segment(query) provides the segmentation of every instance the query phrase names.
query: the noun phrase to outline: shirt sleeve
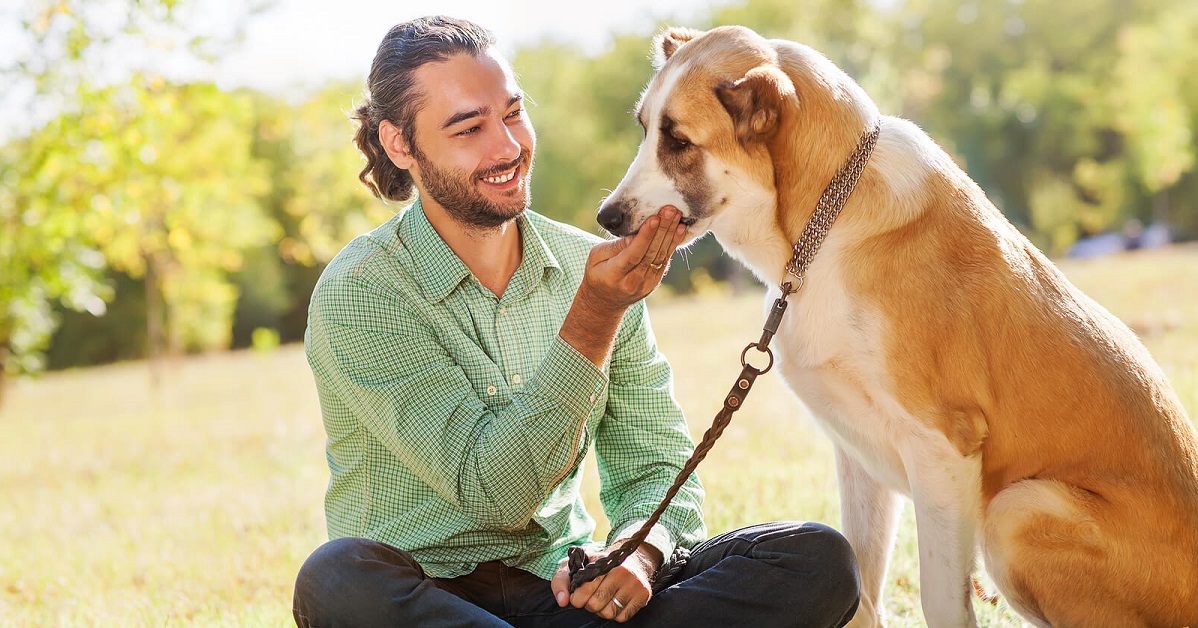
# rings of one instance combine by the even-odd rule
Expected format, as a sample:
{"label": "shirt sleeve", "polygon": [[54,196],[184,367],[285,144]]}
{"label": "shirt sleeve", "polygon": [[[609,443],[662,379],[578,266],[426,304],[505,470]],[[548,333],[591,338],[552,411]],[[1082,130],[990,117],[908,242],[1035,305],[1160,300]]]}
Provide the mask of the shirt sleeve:
{"label": "shirt sleeve", "polygon": [[462,368],[440,342],[426,316],[394,295],[380,293],[360,277],[336,276],[317,285],[309,313],[308,353],[321,395],[334,395],[350,407],[365,429],[431,488],[481,526],[512,530],[524,526],[555,485],[578,466],[582,457],[586,423],[608,383],[604,373],[557,336],[534,374],[502,410],[492,410],[475,391]]}
{"label": "shirt sleeve", "polygon": [[[597,464],[601,482],[600,498],[612,529],[607,543],[631,536],[649,518],[673,483],[695,448],[683,413],[673,394],[672,371],[664,355],[658,350],[650,324],[647,307],[643,299],[631,309],[619,334],[611,360],[607,410],[596,435]],[[697,475],[691,474],[646,540],[668,558],[676,546],[692,547],[707,536],[700,509],[705,493]]]}

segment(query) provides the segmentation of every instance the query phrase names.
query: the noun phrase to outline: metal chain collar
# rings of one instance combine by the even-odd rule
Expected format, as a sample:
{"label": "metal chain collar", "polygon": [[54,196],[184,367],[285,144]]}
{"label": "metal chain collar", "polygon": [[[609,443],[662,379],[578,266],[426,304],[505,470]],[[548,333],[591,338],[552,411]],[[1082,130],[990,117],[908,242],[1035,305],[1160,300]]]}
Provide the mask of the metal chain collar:
{"label": "metal chain collar", "polygon": [[832,225],[853,191],[875,146],[880,133],[880,122],[876,122],[872,130],[861,138],[854,152],[825,189],[813,213],[798,240],[793,246],[793,256],[786,265],[786,272],[794,278],[795,283],[784,279],[780,286],[784,295],[796,292],[801,288],[808,269]]}

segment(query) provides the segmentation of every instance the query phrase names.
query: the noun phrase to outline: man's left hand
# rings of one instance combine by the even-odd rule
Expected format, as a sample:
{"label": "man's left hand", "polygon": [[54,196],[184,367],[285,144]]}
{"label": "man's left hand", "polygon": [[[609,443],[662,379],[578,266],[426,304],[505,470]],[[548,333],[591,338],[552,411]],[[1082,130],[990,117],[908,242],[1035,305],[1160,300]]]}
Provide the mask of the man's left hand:
{"label": "man's left hand", "polygon": [[[657,549],[643,542],[623,563],[607,573],[581,586],[570,595],[568,588],[570,579],[569,562],[564,560],[551,582],[551,587],[559,606],[564,607],[569,604],[577,608],[584,608],[604,619],[624,622],[630,619],[647,604],[652,594],[650,580],[662,563],[663,557]],[[591,557],[592,561],[618,549],[618,543]]]}

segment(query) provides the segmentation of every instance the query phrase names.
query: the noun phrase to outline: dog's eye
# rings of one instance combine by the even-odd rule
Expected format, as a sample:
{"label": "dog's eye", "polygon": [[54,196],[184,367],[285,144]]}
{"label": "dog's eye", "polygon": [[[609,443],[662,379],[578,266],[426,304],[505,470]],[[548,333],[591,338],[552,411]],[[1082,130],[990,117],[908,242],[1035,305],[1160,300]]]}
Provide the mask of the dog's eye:
{"label": "dog's eye", "polygon": [[663,134],[664,141],[668,149],[675,152],[681,151],[691,146],[691,143],[686,139],[668,132]]}

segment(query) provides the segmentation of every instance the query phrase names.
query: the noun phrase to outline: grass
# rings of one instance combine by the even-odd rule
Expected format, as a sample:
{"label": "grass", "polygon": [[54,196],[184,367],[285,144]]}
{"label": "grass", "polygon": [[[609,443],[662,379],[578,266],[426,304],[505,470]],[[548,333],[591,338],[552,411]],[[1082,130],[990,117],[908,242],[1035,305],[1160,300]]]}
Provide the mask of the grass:
{"label": "grass", "polygon": [[[287,345],[272,353],[240,352],[189,359],[174,366],[167,386],[156,394],[148,390],[146,366],[134,363],[58,373],[14,383],[0,418],[0,625],[194,625],[289,626],[293,575],[310,551],[326,539],[321,502],[327,477],[318,404],[301,348]],[[838,503],[830,445],[774,372],[760,378],[742,410],[699,470],[709,493],[705,508],[712,534],[757,522],[782,519],[818,520],[839,526]],[[1192,417],[1198,408],[1198,248],[1176,248],[1088,261],[1066,261],[1061,267],[1088,293],[1134,327],[1168,373]],[[715,291],[704,295],[653,301],[652,314],[660,345],[676,368],[676,391],[699,439],[739,369],[738,352],[759,334],[762,307],[759,291],[738,295]],[[886,592],[893,626],[921,626],[913,517],[909,504],[902,519]],[[978,605],[979,621],[983,626],[1019,626],[1021,621],[1004,608]],[[593,480],[587,490],[594,512],[599,513]],[[697,320],[704,324],[703,334],[693,334]]]}

